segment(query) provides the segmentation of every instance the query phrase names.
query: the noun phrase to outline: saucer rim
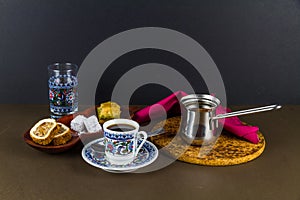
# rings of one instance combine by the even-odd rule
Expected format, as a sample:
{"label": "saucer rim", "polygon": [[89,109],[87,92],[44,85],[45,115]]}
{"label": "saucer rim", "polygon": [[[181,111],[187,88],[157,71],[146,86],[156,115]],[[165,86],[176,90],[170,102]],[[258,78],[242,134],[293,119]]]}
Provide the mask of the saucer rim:
{"label": "saucer rim", "polygon": [[147,162],[143,163],[140,165],[133,166],[125,168],[111,167],[107,167],[94,163],[88,158],[86,157],[85,153],[86,149],[90,147],[92,143],[99,142],[104,139],[103,137],[94,140],[85,145],[82,150],[81,155],[84,161],[93,166],[97,168],[99,168],[105,171],[113,173],[128,173],[139,169],[147,166],[154,162],[157,159],[159,152],[156,146],[151,142],[147,140],[144,144],[143,147],[147,143],[153,147],[155,153],[152,159]]}

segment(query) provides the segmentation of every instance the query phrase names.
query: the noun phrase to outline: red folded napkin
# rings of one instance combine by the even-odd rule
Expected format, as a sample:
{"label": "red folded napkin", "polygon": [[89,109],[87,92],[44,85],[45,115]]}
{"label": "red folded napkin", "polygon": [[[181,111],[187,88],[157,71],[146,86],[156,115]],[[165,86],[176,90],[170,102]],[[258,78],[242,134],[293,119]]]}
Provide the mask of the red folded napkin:
{"label": "red folded napkin", "polygon": [[[133,119],[139,123],[142,123],[150,121],[149,113],[151,109],[151,114],[152,118],[159,118],[165,111],[169,114],[180,113],[180,105],[179,100],[183,97],[187,95],[184,91],[177,91],[169,96],[153,105],[144,108],[138,111],[134,114]],[[240,121],[238,117],[231,117],[224,120],[219,120],[219,123],[222,123],[224,125],[224,129],[232,133],[237,136],[245,139],[255,144],[259,142],[258,134],[257,136],[258,127],[253,126],[245,125]],[[218,114],[230,112],[230,109],[221,107],[223,106],[218,106],[216,112]],[[163,106],[164,110],[161,110]]]}
{"label": "red folded napkin", "polygon": [[[235,117],[231,117],[223,119],[224,120],[219,120],[219,123],[222,123],[225,130],[232,133],[237,136],[245,139],[255,144],[256,144],[260,141],[259,140],[257,133],[259,129],[258,127],[254,126],[246,125],[242,123],[238,117],[234,116]],[[216,110],[216,115],[221,114],[229,112],[231,112],[232,111],[228,108],[225,108],[219,105]]]}
{"label": "red folded napkin", "polygon": [[[177,91],[164,99],[150,106],[148,106],[140,110],[135,113],[132,119],[138,122],[139,123],[147,122],[150,121],[150,117],[149,115],[151,109],[151,115],[154,119],[160,117],[166,112],[169,114],[180,114],[180,104],[179,102],[181,98],[187,95],[185,92],[181,91]],[[162,108],[163,106],[164,110]]]}

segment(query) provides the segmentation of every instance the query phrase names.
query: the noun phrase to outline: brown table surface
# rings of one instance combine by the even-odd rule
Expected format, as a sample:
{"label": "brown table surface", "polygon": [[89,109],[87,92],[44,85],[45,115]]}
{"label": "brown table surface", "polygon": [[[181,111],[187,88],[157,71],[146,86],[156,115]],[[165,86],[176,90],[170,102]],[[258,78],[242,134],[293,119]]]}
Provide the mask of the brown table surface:
{"label": "brown table surface", "polygon": [[[49,199],[155,199],[271,199],[279,199],[300,200],[300,132],[299,128],[300,122],[300,106],[283,106],[281,110],[239,117],[244,121],[250,124],[259,126],[266,139],[266,149],[260,157],[248,163],[235,166],[223,167],[212,167],[195,165],[177,161],[160,170],[148,173],[139,174],[135,173],[121,174],[109,173],[88,165],[81,157],[82,146],[78,146],[65,153],[53,155],[38,151],[27,145],[23,140],[23,133],[27,130],[37,121],[48,114],[48,107],[44,105],[0,105],[1,114],[0,141],[0,199],[5,200],[24,199],[22,200]],[[246,107],[231,107],[235,110]]]}

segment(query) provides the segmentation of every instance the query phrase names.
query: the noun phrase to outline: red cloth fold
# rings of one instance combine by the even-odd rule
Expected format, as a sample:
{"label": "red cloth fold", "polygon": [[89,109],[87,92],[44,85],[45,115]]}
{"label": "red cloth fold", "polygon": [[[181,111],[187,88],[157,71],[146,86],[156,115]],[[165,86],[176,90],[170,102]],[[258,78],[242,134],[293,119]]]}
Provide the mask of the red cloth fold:
{"label": "red cloth fold", "polygon": [[[172,113],[173,114],[180,113],[180,105],[179,100],[183,97],[187,95],[185,92],[181,91],[178,91],[174,93],[158,102],[157,103],[150,106],[148,106],[136,112],[133,117],[133,120],[137,121],[139,123],[147,122],[150,121],[150,117],[149,115],[151,109],[151,116],[154,118],[159,118],[165,112],[169,113],[168,114]],[[162,111],[162,106],[165,109],[163,110]]]}
{"label": "red cloth fold", "polygon": [[[231,117],[223,119],[218,121],[223,124],[223,128],[229,132],[232,133],[237,136],[245,139],[255,144],[256,144],[260,141],[259,140],[257,133],[259,129],[258,127],[254,126],[246,125],[242,123],[238,117],[234,116],[235,117]],[[232,111],[228,108],[225,108],[221,106],[218,106],[216,110],[216,114],[222,114],[227,112],[231,112]]]}
{"label": "red cloth fold", "polygon": [[[187,95],[184,91],[178,91],[165,98],[153,105],[144,108],[138,111],[134,114],[133,119],[139,123],[147,122],[151,120],[149,114],[151,109],[151,116],[154,118],[160,118],[163,113],[167,112],[167,114],[173,113],[180,113],[180,105],[179,100],[183,97]],[[244,125],[239,119],[238,117],[231,117],[224,120],[219,120],[219,123],[222,123],[224,125],[224,129],[233,134],[237,136],[245,139],[255,144],[259,143],[259,139],[257,133],[259,129],[255,126]],[[216,114],[227,113],[225,112],[230,112],[230,109],[221,107],[223,106],[218,106],[216,110]],[[161,110],[163,106],[164,110]]]}

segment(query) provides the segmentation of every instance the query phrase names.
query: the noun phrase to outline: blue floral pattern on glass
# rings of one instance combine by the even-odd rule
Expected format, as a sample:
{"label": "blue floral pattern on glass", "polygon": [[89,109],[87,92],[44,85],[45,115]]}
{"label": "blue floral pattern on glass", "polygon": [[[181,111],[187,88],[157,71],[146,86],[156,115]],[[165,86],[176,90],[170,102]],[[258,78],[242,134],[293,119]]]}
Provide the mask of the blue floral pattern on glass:
{"label": "blue floral pattern on glass", "polygon": [[78,107],[78,93],[77,89],[78,83],[77,79],[75,76],[67,75],[60,75],[56,76],[53,76],[49,78],[48,82],[49,88],[49,92],[50,108],[51,112],[61,114],[68,114],[77,111]]}

